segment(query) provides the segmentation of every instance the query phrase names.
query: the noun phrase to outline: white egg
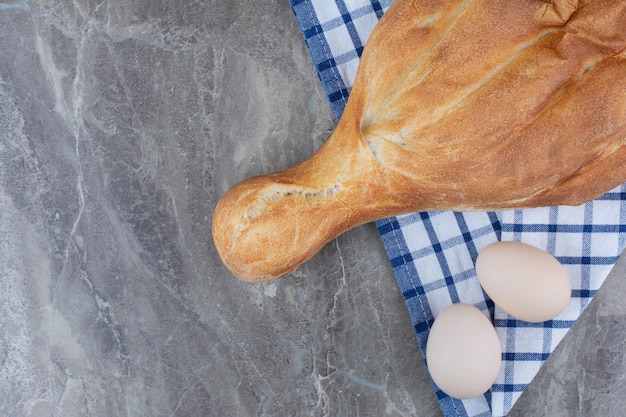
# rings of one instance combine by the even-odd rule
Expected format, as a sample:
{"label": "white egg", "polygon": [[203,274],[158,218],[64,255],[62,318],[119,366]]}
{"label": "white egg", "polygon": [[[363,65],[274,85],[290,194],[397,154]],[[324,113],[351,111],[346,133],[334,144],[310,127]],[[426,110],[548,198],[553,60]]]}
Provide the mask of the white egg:
{"label": "white egg", "polygon": [[505,241],[492,244],[483,249],[479,254],[476,263],[476,273],[479,281],[485,291],[495,304],[510,315],[518,319],[530,322],[543,322],[554,318],[566,308],[571,298],[571,287],[569,278],[566,271],[556,258],[541,249],[522,243]]}
{"label": "white egg", "polygon": [[490,320],[477,308],[468,304],[458,303],[446,308],[437,316],[429,333],[426,350],[426,360],[428,369],[433,380],[438,387],[449,396],[460,399],[467,399],[476,397],[488,391],[498,375],[501,364],[501,348],[498,337]]}

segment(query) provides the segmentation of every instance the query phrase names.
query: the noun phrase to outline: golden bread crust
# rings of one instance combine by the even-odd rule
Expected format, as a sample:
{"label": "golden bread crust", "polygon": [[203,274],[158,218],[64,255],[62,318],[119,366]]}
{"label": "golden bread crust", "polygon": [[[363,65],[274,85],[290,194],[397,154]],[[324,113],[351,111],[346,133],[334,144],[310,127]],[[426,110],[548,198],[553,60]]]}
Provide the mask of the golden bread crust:
{"label": "golden bread crust", "polygon": [[220,256],[235,275],[248,281],[264,281],[292,272],[334,237],[359,224],[402,213],[431,210],[490,210],[558,205],[577,205],[599,196],[626,180],[626,4],[621,0],[594,0],[583,2],[556,0],[548,4],[539,0],[426,0],[420,1],[396,0],[380,21],[367,43],[347,107],[333,135],[312,158],[286,171],[244,181],[229,191],[217,205],[213,220],[213,236]]}

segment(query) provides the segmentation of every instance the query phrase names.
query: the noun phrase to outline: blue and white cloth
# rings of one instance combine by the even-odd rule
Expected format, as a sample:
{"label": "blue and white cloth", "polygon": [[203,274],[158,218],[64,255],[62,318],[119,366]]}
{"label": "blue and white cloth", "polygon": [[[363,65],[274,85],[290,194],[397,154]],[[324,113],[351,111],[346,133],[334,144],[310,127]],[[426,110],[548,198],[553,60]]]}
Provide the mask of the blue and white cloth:
{"label": "blue and white cloth", "polygon": [[[626,186],[621,186],[598,199],[578,207],[554,207],[513,211],[464,213],[443,211],[418,213],[380,220],[377,225],[411,317],[420,349],[424,355],[429,331],[437,314],[451,304],[461,302],[475,305],[492,319],[503,349],[503,365],[493,388],[482,397],[463,401],[450,398],[434,385],[444,416],[505,416],[600,287],[624,248],[626,241]],[[525,242],[553,254],[564,265],[571,279],[572,299],[566,310],[553,320],[543,323],[527,323],[513,319],[496,306],[483,292],[476,278],[474,264],[478,254],[486,245],[500,240]],[[355,78],[360,56],[369,34],[393,0],[290,0],[323,87],[337,118],[341,116]]]}

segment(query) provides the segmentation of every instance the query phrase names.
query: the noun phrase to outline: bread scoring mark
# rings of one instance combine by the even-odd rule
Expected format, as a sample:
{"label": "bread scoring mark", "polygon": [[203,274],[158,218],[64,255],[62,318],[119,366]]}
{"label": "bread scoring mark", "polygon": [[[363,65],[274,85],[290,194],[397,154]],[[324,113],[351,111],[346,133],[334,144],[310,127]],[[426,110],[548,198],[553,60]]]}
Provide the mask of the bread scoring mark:
{"label": "bread scoring mark", "polygon": [[384,136],[371,134],[364,136],[364,142],[368,150],[378,165],[409,178],[413,180],[419,180],[421,176],[415,175],[412,171],[407,172],[401,168],[401,166],[396,164],[396,159],[397,153],[395,150],[389,151],[384,149],[389,147],[398,148],[406,152],[417,154],[416,149],[411,147],[398,136]]}
{"label": "bread scoring mark", "polygon": [[407,175],[395,165],[397,155],[395,151],[386,151],[386,148],[390,145],[403,151],[418,154],[417,150],[409,145],[400,135],[395,135],[385,136],[374,134],[367,135],[364,135],[363,139],[367,149],[374,159],[377,164],[391,170]]}
{"label": "bread scoring mark", "polygon": [[[441,16],[441,12],[437,12],[427,17],[420,22],[417,26],[417,27],[421,29],[425,29],[433,26]],[[416,1],[418,0],[414,0],[413,3],[413,7],[415,11],[419,14],[420,12],[418,8],[417,9]]]}
{"label": "bread scoring mark", "polygon": [[[460,4],[457,8],[450,12],[447,17],[451,17],[451,21],[447,27],[442,32],[438,39],[434,42],[431,48],[424,52],[422,58],[417,60],[415,64],[411,66],[405,78],[405,82],[401,83],[398,87],[389,92],[392,94],[388,101],[389,103],[393,103],[404,96],[406,91],[422,82],[431,71],[427,71],[417,81],[413,79],[414,73],[419,70],[422,65],[435,50],[440,47],[444,40],[446,40],[447,36],[454,28],[458,22],[469,8],[469,6],[476,0],[466,0]],[[415,2],[413,2],[413,8],[418,15],[420,10],[418,10]],[[426,29],[428,25],[423,28]]]}
{"label": "bread scoring mark", "polygon": [[368,150],[375,160],[379,165],[386,166],[386,165],[380,153],[381,137],[376,136],[372,135],[364,136],[364,142]]}
{"label": "bread scoring mark", "polygon": [[550,96],[549,100],[546,101],[541,109],[518,130],[518,135],[524,132],[529,128],[538,120],[550,111],[554,109],[566,96],[571,87],[578,83],[583,82],[586,77],[600,63],[604,62],[608,57],[596,57],[585,62],[578,73],[573,76],[570,80],[566,82]]}
{"label": "bread scoring mark", "polygon": [[600,56],[596,57],[593,57],[584,63],[584,65],[580,73],[576,79],[576,81],[579,81],[583,79],[587,73],[594,69],[597,64],[601,63],[607,59],[607,57],[605,56]]}
{"label": "bread scoring mark", "polygon": [[256,200],[241,217],[241,221],[237,225],[234,232],[233,240],[237,238],[243,231],[249,227],[250,223],[270,209],[274,205],[286,199],[304,199],[304,203],[322,202],[335,198],[342,188],[341,184],[337,183],[325,188],[317,190],[301,186],[297,186],[277,184],[273,184],[267,188],[260,191]]}
{"label": "bread scoring mark", "polygon": [[512,54],[505,60],[481,77],[477,83],[470,85],[466,88],[461,90],[457,99],[448,101],[445,105],[435,108],[431,114],[433,116],[427,125],[434,125],[452,113],[468,99],[481,90],[485,86],[492,82],[498,74],[502,73],[505,69],[513,64],[522,57],[522,52],[536,45],[546,37],[555,32],[557,29],[547,29],[534,38],[520,44],[514,49]]}
{"label": "bread scoring mark", "polygon": [[[275,184],[260,192],[256,204],[252,206],[244,216],[244,220],[252,220],[257,217],[265,209],[284,199],[291,198],[303,198],[307,202],[323,201],[333,198],[341,189],[341,184],[335,184],[325,188],[317,190],[301,186],[294,186]],[[258,211],[261,207],[261,212]]]}

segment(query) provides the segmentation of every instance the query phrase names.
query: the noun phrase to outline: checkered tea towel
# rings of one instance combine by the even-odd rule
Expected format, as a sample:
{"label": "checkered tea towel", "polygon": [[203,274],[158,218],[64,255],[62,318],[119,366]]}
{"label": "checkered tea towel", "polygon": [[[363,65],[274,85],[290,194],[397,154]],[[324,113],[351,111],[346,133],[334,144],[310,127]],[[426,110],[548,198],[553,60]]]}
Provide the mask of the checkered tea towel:
{"label": "checkered tea towel", "polygon": [[[466,213],[441,211],[418,213],[380,220],[377,225],[413,323],[420,349],[424,355],[429,331],[437,314],[452,303],[464,302],[475,305],[492,319],[503,349],[503,365],[493,388],[483,396],[463,401],[450,398],[433,385],[445,416],[505,416],[525,388],[600,287],[624,248],[626,234],[626,186],[621,186],[598,199],[578,207],[557,207],[511,211]],[[475,276],[474,263],[478,254],[486,245],[499,240],[510,240],[528,243],[551,253],[564,265],[571,279],[572,299],[566,310],[553,320],[543,323],[528,323],[516,320],[504,313],[484,294]],[[335,115],[339,118],[347,101],[364,45],[371,31],[393,0],[291,0],[291,4],[310,52],[315,67]]]}

